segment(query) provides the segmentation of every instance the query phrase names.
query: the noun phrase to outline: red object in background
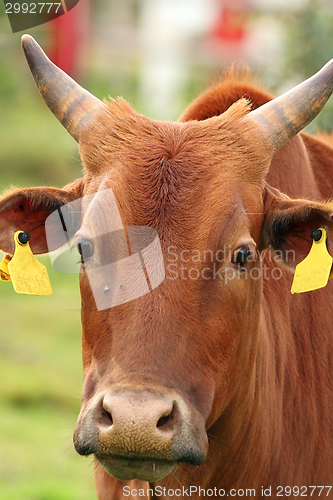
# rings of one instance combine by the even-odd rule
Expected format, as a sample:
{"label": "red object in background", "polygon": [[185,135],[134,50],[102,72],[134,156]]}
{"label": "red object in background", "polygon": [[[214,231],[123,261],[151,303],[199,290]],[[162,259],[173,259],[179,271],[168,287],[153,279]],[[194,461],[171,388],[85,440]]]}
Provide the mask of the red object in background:
{"label": "red object in background", "polygon": [[219,13],[217,17],[216,23],[211,35],[215,42],[235,46],[240,45],[246,37],[247,33],[247,22],[250,9],[249,8],[249,0],[220,0],[220,4]]}
{"label": "red object in background", "polygon": [[50,32],[50,45],[48,51],[49,58],[59,67],[73,78],[77,77],[80,73],[82,69],[82,55],[86,48],[89,42],[90,26],[90,0],[81,0],[76,6],[63,15],[52,21],[48,25]]}
{"label": "red object in background", "polygon": [[214,32],[214,37],[222,40],[226,42],[238,42],[242,41],[245,36],[246,30],[246,17],[244,11],[234,9],[226,7],[224,7],[219,17],[218,21],[217,26]]}

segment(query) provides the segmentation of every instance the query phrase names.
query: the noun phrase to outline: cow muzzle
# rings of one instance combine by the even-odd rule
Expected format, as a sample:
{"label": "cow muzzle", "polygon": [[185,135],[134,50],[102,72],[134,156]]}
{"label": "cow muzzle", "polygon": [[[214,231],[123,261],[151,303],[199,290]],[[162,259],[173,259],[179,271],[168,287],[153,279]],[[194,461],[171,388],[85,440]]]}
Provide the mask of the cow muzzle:
{"label": "cow muzzle", "polygon": [[109,474],[121,480],[130,480],[136,478],[143,481],[157,481],[168,475],[176,466],[178,462],[184,462],[199,466],[205,459],[207,454],[208,442],[204,426],[204,419],[187,403],[176,393],[172,391],[162,395],[159,391],[127,389],[122,391],[118,389],[111,393],[100,395],[96,397],[81,411],[74,435],[74,443],[76,451],[82,455],[94,454]]}

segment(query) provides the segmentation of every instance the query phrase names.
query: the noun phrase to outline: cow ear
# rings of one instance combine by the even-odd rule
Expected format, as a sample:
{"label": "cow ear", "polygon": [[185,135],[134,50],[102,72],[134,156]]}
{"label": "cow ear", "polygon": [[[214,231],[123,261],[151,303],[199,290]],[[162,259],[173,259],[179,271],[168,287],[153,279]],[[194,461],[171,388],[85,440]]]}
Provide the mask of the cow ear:
{"label": "cow ear", "polygon": [[307,256],[311,248],[313,240],[310,235],[312,230],[320,228],[326,229],[327,233],[327,245],[329,253],[333,256],[333,224],[332,220],[333,210],[333,202],[324,203],[311,201],[304,199],[291,199],[277,190],[267,185],[265,191],[264,208],[265,214],[261,234],[260,251],[271,247],[280,259],[289,267],[293,268]]}
{"label": "cow ear", "polygon": [[29,243],[33,253],[39,254],[48,252],[45,230],[45,220],[50,214],[62,206],[83,196],[83,179],[79,179],[74,182],[66,186],[62,189],[50,187],[37,187],[21,189],[15,189],[8,192],[0,198],[0,248],[4,253],[13,254],[14,250],[14,233],[19,230],[30,233],[31,238]]}

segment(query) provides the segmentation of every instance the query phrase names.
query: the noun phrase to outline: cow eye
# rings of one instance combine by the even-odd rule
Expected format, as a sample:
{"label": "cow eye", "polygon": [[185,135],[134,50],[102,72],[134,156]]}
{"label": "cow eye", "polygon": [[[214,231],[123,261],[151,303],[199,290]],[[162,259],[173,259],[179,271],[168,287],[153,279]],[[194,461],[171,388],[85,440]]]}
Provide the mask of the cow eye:
{"label": "cow eye", "polygon": [[77,244],[77,249],[81,257],[81,262],[84,263],[84,261],[89,259],[93,254],[94,251],[92,243],[89,240],[83,239]]}
{"label": "cow eye", "polygon": [[245,267],[248,262],[249,261],[252,254],[250,249],[248,246],[245,246],[241,247],[235,252],[233,260],[233,263],[239,267]]}

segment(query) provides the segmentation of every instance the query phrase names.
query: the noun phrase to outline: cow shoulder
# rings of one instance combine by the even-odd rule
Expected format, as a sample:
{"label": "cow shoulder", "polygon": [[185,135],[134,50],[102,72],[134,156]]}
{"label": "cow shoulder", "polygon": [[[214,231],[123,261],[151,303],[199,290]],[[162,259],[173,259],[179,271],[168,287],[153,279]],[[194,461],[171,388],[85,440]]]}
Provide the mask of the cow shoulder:
{"label": "cow shoulder", "polygon": [[263,90],[248,69],[243,69],[239,70],[232,68],[223,74],[219,80],[200,95],[189,105],[180,118],[179,121],[200,120],[204,120],[208,118],[222,114],[235,102],[243,98],[247,99],[251,105],[251,109],[258,108],[273,98],[271,94]]}

